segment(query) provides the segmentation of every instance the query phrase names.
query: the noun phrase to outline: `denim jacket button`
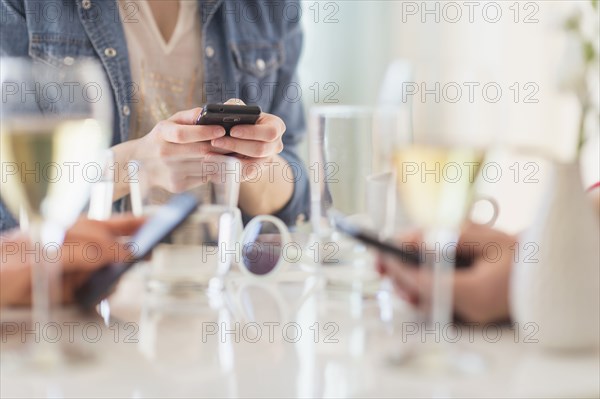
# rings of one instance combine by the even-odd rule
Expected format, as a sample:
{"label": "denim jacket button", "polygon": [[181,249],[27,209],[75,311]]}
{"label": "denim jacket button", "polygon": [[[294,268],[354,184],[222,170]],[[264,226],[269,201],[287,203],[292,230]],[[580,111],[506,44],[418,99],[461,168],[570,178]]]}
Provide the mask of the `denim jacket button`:
{"label": "denim jacket button", "polygon": [[115,57],[117,55],[117,51],[113,48],[109,47],[104,50],[105,57],[106,56],[110,58]]}
{"label": "denim jacket button", "polygon": [[83,0],[81,4],[82,4],[83,9],[88,10],[90,9],[92,5],[91,0]]}
{"label": "denim jacket button", "polygon": [[63,59],[63,63],[68,66],[69,66],[73,65],[75,60],[74,59],[73,57],[68,56]]}
{"label": "denim jacket button", "polygon": [[125,104],[122,108],[122,111],[123,115],[128,116],[130,115],[130,108],[126,105]]}
{"label": "denim jacket button", "polygon": [[262,72],[263,71],[264,71],[266,67],[266,63],[265,62],[262,58],[258,58],[260,59],[257,59],[256,64],[257,69]]}
{"label": "denim jacket button", "polygon": [[212,58],[214,56],[215,52],[214,48],[211,46],[207,46],[205,50],[205,53],[208,58]]}

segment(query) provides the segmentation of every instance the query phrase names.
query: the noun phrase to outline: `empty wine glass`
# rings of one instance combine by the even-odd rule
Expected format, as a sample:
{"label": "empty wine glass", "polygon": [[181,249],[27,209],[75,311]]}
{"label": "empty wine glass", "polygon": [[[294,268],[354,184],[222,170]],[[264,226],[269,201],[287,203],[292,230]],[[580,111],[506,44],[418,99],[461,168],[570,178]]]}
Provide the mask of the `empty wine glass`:
{"label": "empty wine glass", "polygon": [[379,286],[379,276],[375,270],[373,253],[363,244],[336,231],[331,219],[331,210],[346,214],[353,223],[378,231],[381,236],[391,233],[394,223],[393,169],[388,161],[392,154],[386,137],[393,137],[391,129],[398,130],[403,121],[397,109],[390,107],[376,109],[358,106],[325,106],[314,108],[311,114],[309,144],[311,183],[311,220],[313,235],[306,252],[313,255],[313,261],[320,266],[320,271],[327,277],[330,288],[349,288],[370,291],[377,290]]}

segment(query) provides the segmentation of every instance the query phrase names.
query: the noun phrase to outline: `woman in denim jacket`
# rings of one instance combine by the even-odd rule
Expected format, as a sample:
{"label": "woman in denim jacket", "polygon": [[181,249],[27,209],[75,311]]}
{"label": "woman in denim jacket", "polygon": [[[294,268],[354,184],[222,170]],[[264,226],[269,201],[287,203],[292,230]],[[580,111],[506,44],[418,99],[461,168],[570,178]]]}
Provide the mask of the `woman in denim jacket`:
{"label": "woman in denim jacket", "polygon": [[[174,155],[202,156],[211,152],[238,153],[243,165],[255,172],[241,183],[239,205],[246,218],[256,214],[274,214],[290,225],[306,215],[308,206],[308,175],[296,152],[298,144],[303,137],[305,124],[296,70],[302,43],[299,1],[172,1],[150,2],[119,0],[0,0],[0,56],[26,56],[54,66],[70,65],[80,57],[96,57],[102,65],[110,86],[114,109],[113,151],[118,165],[125,165],[129,160],[152,157],[162,158]],[[193,125],[201,104],[189,101],[200,97],[206,103],[221,103],[234,98],[261,106],[263,113],[256,126],[234,127],[229,138],[221,127]],[[163,95],[178,99],[178,91],[188,99],[189,107],[170,110],[168,102],[155,107],[147,104]],[[15,219],[0,202],[0,231],[15,227]],[[118,181],[115,190],[117,198],[127,194],[127,186]],[[180,75],[166,77],[171,67],[184,68]],[[151,119],[151,126],[144,131],[137,122]],[[193,50],[187,54],[177,53],[177,46]],[[154,58],[164,50],[164,55],[148,61],[151,52]],[[194,65],[199,73],[185,69]],[[152,99],[149,88],[158,94]],[[167,85],[172,92],[161,92]]]}

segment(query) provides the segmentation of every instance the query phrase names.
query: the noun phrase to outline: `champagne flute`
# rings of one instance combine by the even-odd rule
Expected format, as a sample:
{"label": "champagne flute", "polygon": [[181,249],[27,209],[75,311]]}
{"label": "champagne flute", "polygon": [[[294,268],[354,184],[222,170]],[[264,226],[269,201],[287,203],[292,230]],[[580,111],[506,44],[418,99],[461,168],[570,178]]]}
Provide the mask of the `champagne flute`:
{"label": "champagne flute", "polygon": [[423,240],[420,249],[424,257],[424,264],[421,268],[421,277],[419,281],[419,304],[422,316],[421,328],[436,333],[430,335],[436,338],[435,344],[425,342],[425,347],[432,350],[422,351],[421,360],[426,368],[459,371],[464,367],[469,367],[455,351],[449,351],[445,338],[453,328],[453,280],[460,226],[468,215],[472,205],[473,187],[477,180],[484,159],[485,149],[470,141],[464,134],[439,130],[416,130],[410,135],[402,135],[411,139],[395,146],[392,163],[396,173],[396,188],[399,205],[412,224],[423,230]]}
{"label": "champagne flute", "polygon": [[[86,58],[78,58],[67,64],[21,58],[1,58],[0,79],[2,94],[0,129],[0,152],[3,174],[0,184],[2,200],[14,215],[19,215],[22,209],[28,221],[27,231],[35,250],[35,256],[32,262],[32,323],[41,330],[51,319],[51,305],[61,299],[60,280],[61,268],[55,253],[63,241],[66,230],[74,223],[88,201],[90,185],[100,177],[102,151],[109,146],[112,121],[111,95],[102,70],[96,61]],[[60,352],[41,337],[40,343],[34,346],[32,361],[36,364],[52,367],[60,358]]]}

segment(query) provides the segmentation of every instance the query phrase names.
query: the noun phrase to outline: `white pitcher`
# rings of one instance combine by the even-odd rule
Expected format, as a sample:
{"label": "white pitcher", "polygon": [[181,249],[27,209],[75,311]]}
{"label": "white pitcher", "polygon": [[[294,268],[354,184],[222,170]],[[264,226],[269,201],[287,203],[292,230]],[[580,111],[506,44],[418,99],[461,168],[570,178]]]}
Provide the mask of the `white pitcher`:
{"label": "white pitcher", "polygon": [[511,285],[511,308],[513,319],[522,327],[527,323],[534,323],[539,330],[535,336],[543,348],[574,350],[599,347],[600,335],[600,225],[598,215],[592,207],[582,186],[578,163],[560,164],[556,162],[545,198],[533,225],[521,238],[521,248],[531,242],[530,248],[539,248],[538,253],[525,258],[522,253],[513,270]]}

